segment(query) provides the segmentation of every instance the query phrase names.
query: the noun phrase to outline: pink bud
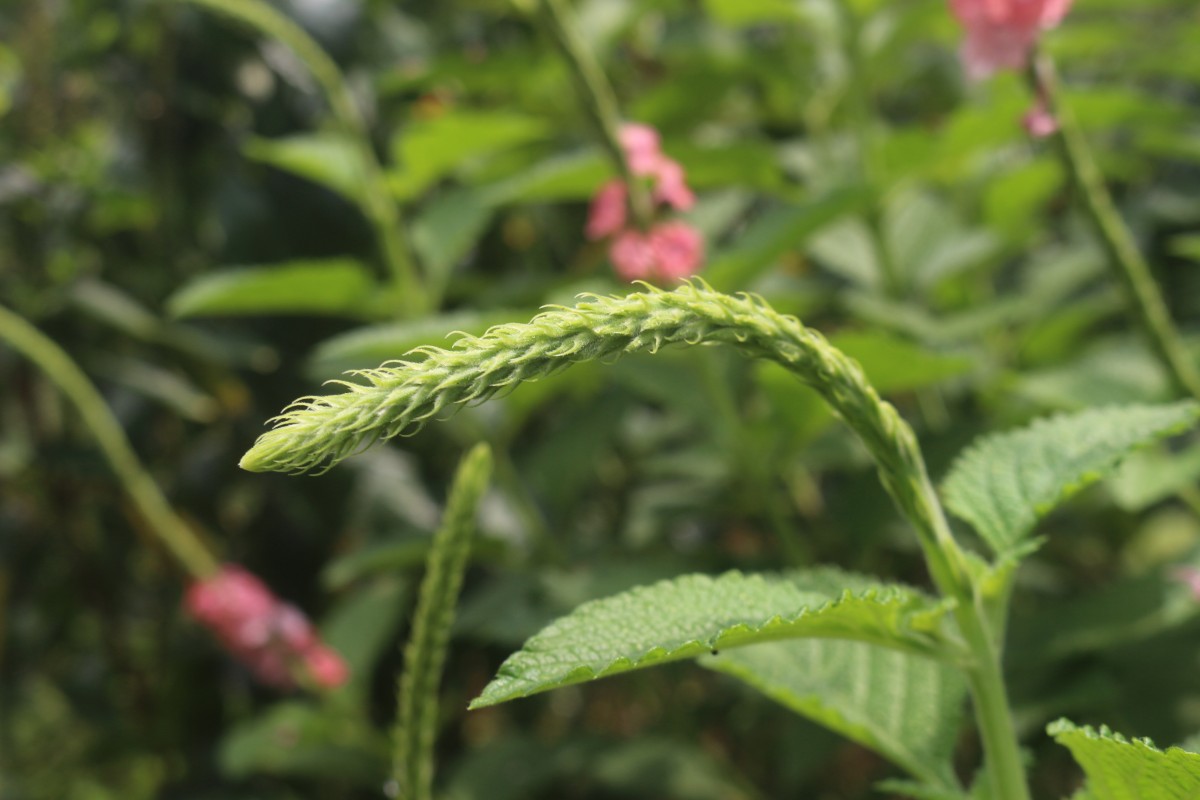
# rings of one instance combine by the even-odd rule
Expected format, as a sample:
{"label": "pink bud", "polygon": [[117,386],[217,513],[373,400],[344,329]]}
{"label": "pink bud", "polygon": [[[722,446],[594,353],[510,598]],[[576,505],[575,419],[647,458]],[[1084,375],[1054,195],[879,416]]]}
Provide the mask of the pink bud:
{"label": "pink bud", "polygon": [[613,241],[609,250],[610,258],[619,277],[626,281],[645,280],[650,278],[655,266],[655,251],[646,235],[634,228],[621,232]]}
{"label": "pink bud", "polygon": [[1028,134],[1035,139],[1046,138],[1057,132],[1059,128],[1058,121],[1049,110],[1044,100],[1040,97],[1034,105],[1022,118],[1022,125]]}
{"label": "pink bud", "polygon": [[610,258],[619,277],[626,281],[643,280],[667,282],[684,278],[696,273],[703,259],[703,241],[697,230],[685,223],[676,221],[659,224],[646,233],[634,230],[624,231],[615,239],[610,249]]}
{"label": "pink bud", "polygon": [[700,267],[703,257],[703,241],[699,232],[687,223],[677,221],[661,224],[650,231],[650,242],[654,252],[658,279],[666,281],[683,279],[696,273]]}
{"label": "pink bud", "polygon": [[618,178],[604,184],[592,200],[585,232],[588,239],[595,240],[615,234],[626,225],[626,187]]}
{"label": "pink bud", "polygon": [[687,185],[685,172],[682,166],[676,161],[663,157],[659,161],[655,171],[655,178],[654,197],[656,201],[666,204],[680,210],[688,210],[695,204],[695,195]]}
{"label": "pink bud", "polygon": [[216,575],[190,585],[185,597],[185,608],[197,621],[209,628],[230,653],[243,663],[264,683],[282,688],[293,688],[298,669],[304,668],[318,685],[328,687],[337,686],[346,679],[347,669],[338,654],[320,642],[309,620],[299,609],[278,599],[257,577],[237,565],[224,565]]}
{"label": "pink bud", "polygon": [[970,79],[978,80],[1004,69],[1021,69],[1027,63],[1032,48],[1042,30],[1055,27],[1069,10],[1072,0],[949,0],[952,13],[966,29],[966,38],[959,54]]}
{"label": "pink bud", "polygon": [[619,138],[629,164],[630,171],[635,175],[649,175],[654,171],[661,156],[659,133],[651,126],[639,123],[625,123],[620,129]]}
{"label": "pink bud", "polygon": [[306,651],[304,655],[304,663],[311,678],[317,685],[328,688],[334,688],[345,683],[349,676],[348,666],[336,651],[322,644],[317,644]]}

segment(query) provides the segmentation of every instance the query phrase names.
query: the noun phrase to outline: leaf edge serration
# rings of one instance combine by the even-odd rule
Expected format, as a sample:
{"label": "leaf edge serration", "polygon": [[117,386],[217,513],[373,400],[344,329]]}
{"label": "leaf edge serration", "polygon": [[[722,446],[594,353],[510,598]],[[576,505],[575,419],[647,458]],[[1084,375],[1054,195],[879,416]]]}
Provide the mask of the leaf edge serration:
{"label": "leaf edge serration", "polygon": [[[688,574],[637,587],[620,594],[588,601],[552,622],[528,640],[522,648],[508,657],[497,670],[496,675],[468,706],[470,710],[488,707],[552,690],[658,665],[695,658],[718,650],[789,639],[823,637],[862,641],[935,658],[946,656],[938,629],[942,618],[953,609],[953,601],[932,597],[914,588],[900,584],[885,584],[834,568],[822,568],[808,574],[825,577],[839,576],[851,581],[870,582],[864,589],[843,588],[835,594],[826,594],[819,606],[804,607],[793,613],[777,613],[756,624],[738,623],[724,628],[709,638],[687,640],[670,649],[659,646],[652,647],[633,657],[617,656],[598,669],[588,665],[580,665],[558,679],[526,689],[510,689],[502,693],[494,687],[535,683],[513,673],[528,652],[537,652],[537,643],[557,633],[562,625],[579,621],[615,598],[649,594],[678,582],[698,579],[714,582],[743,578],[749,581],[787,580],[799,573],[744,573],[738,570],[729,570],[718,575]],[[827,614],[849,602],[875,602],[902,615],[908,639],[898,635],[893,639],[880,635],[850,635],[846,633],[786,634],[781,631],[808,618]],[[755,636],[769,630],[781,630],[780,635]]]}

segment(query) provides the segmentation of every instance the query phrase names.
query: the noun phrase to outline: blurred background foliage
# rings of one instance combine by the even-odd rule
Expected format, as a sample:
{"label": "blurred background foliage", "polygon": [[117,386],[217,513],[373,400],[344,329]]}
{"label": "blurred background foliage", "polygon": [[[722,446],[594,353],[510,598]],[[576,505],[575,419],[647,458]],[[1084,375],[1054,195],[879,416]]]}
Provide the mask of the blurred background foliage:
{"label": "blurred background foliage", "polygon": [[[32,365],[0,347],[0,797],[9,798],[344,798],[380,796],[387,772],[395,680],[415,587],[455,461],[472,441],[491,441],[499,462],[466,583],[445,680],[438,783],[445,798],[862,798],[893,768],[719,674],[680,664],[468,714],[464,706],[526,635],[583,600],[676,574],[828,563],[924,585],[923,563],[858,446],[811,394],[778,369],[711,348],[575,368],[360,457],[320,479],[242,474],[235,463],[271,415],[345,369],[372,366],[457,329],[474,333],[584,291],[621,292],[601,248],[581,236],[588,198],[610,172],[560,59],[520,1],[287,0],[276,7],[317,41],[344,74],[430,295],[426,313],[404,316],[352,141],[305,62],[284,43],[204,6],[153,0],[53,0],[0,6],[0,299],[66,347],[98,384],[171,501],[223,558],[244,564],[315,617],[354,668],[351,684],[322,699],[260,689],[179,611],[183,577],[151,539],[72,410]],[[939,0],[578,0],[580,27],[610,76],[626,118],[656,125],[700,196],[690,216],[709,243],[705,277],[719,290],[751,290],[829,334],[918,429],[935,477],[973,436],[1055,410],[1170,397],[1171,387],[1133,325],[1050,144],[1029,142],[1018,122],[1030,101],[1018,75],[967,85],[956,57],[958,29]],[[1037,756],[1036,794],[1062,797],[1077,778],[1068,756],[1040,733],[1061,712],[1171,744],[1200,729],[1200,630],[1187,595],[1164,577],[1200,543],[1194,489],[1200,450],[1187,442],[1143,454],[1044,524],[1055,537],[1022,572],[1008,662],[1020,721]],[[1046,44],[1059,59],[1072,105],[1185,333],[1200,333],[1200,20],[1193,0],[1082,0]],[[959,750],[969,776],[978,744],[965,732]]]}

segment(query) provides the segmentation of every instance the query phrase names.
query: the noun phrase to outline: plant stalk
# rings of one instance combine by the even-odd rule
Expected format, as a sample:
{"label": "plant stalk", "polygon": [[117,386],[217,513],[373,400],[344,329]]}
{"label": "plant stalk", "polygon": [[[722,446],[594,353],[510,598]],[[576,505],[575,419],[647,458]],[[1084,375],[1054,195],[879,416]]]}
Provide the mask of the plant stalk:
{"label": "plant stalk", "polygon": [[1060,84],[1052,61],[1046,54],[1038,54],[1031,62],[1028,78],[1033,90],[1041,96],[1058,123],[1060,154],[1083,202],[1086,212],[1106,252],[1111,267],[1124,287],[1130,309],[1137,317],[1155,354],[1163,365],[1176,389],[1200,400],[1200,373],[1184,347],[1152,272],[1117,210],[1088,144],[1071,112],[1061,101]]}
{"label": "plant stalk", "polygon": [[[1005,800],[1029,800],[1030,796],[1003,673],[1003,630],[994,628],[980,584],[968,564],[965,554],[953,538],[935,489],[922,472],[918,494],[921,511],[912,522],[918,526],[932,526],[933,534],[920,537],[933,579],[941,593],[956,600],[955,617],[973,659],[964,669],[971,692],[974,710],[983,745],[984,760],[992,797]],[[947,581],[941,577],[946,571],[937,567],[940,561],[952,565],[953,580]],[[939,543],[943,553],[932,553],[927,544],[930,540]]]}
{"label": "plant stalk", "polygon": [[93,384],[65,351],[20,316],[0,306],[0,338],[39,367],[76,407],[126,492],[159,540],[193,578],[203,579],[217,573],[218,562],[173,509],[152,477],[146,472],[119,423]]}
{"label": "plant stalk", "polygon": [[644,184],[634,176],[620,141],[620,117],[615,95],[602,69],[579,33],[563,0],[539,0],[540,15],[547,30],[567,62],[581,99],[619,176],[626,186],[633,217],[638,227],[644,230],[649,227],[653,216],[653,204]]}
{"label": "plant stalk", "polygon": [[341,132],[355,149],[362,179],[358,198],[361,209],[374,228],[385,266],[399,295],[398,299],[406,317],[417,317],[431,308],[431,301],[420,277],[415,257],[398,205],[392,195],[381,165],[372,145],[369,127],[340,69],[322,48],[299,26],[273,8],[257,0],[182,0],[231,16],[278,40],[294,51],[310,72],[325,95],[333,116]]}

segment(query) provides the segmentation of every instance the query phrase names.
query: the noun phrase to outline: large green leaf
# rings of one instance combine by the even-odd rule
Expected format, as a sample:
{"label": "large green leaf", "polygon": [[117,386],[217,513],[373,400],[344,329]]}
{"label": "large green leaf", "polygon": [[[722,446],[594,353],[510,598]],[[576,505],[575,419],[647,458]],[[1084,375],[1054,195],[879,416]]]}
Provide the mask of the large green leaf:
{"label": "large green leaf", "polygon": [[733,675],[792,710],[815,721],[884,756],[932,788],[960,792],[951,761],[960,725],[966,687],[957,669],[923,657],[860,642],[813,639],[765,644],[722,653],[715,658],[700,660],[703,666]]}
{"label": "large green leaf", "polygon": [[941,489],[948,507],[965,520],[969,521],[997,554],[1013,553],[1033,529],[1038,519],[1081,488],[1109,474],[1130,451],[1192,426],[1200,414],[1200,404],[1189,401],[1163,405],[1141,405],[1096,409],[1040,420],[1023,429],[985,437],[971,446],[952,467]]}
{"label": "large green leaf", "polygon": [[503,111],[475,111],[460,109],[433,118],[416,120],[402,129],[392,143],[392,153],[396,166],[392,168],[389,180],[392,190],[399,198],[411,198],[421,195],[436,182],[475,160],[495,152],[529,142],[545,136],[547,125],[539,118]]}
{"label": "large green leaf", "polygon": [[275,265],[237,268],[208,273],[185,285],[167,300],[168,311],[176,318],[209,315],[321,314],[355,317],[371,316],[377,307],[374,281],[365,266],[353,259],[337,258],[325,260],[298,260]]}
{"label": "large green leaf", "polygon": [[1200,755],[1175,747],[1162,752],[1148,739],[1130,740],[1103,727],[1097,730],[1087,726],[1079,727],[1063,718],[1049,725],[1047,730],[1059,743],[1069,748],[1087,776],[1086,796],[1090,800],[1194,800],[1200,796]]}
{"label": "large green leaf", "polygon": [[471,704],[474,709],[576,683],[739,646],[801,637],[826,637],[868,641],[914,652],[935,653],[939,651],[938,627],[948,607],[906,587],[876,583],[871,579],[830,569],[779,576],[749,575],[731,571],[718,577],[688,575],[583,604],[536,635],[502,665],[497,676]]}
{"label": "large green leaf", "polygon": [[323,132],[298,134],[286,137],[270,139],[254,137],[244,145],[243,152],[249,158],[309,180],[335,192],[356,203],[362,202],[361,188],[364,179],[361,158],[351,141],[338,133]]}

